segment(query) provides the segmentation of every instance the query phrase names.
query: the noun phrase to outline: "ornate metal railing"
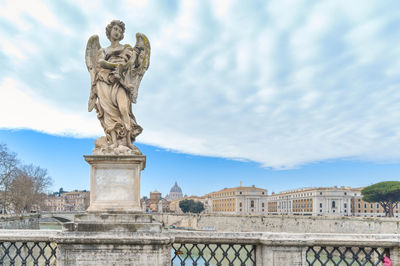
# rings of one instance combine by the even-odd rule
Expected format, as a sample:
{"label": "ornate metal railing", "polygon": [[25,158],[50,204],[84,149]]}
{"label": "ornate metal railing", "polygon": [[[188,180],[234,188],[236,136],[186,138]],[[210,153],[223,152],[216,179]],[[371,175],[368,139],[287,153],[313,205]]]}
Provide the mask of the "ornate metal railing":
{"label": "ornate metal railing", "polygon": [[192,244],[176,243],[172,245],[173,252],[171,261],[171,265],[189,265],[198,266],[202,265],[207,266],[211,266],[215,265],[218,266],[222,265],[233,266],[256,266],[256,245],[236,244]]}
{"label": "ornate metal railing", "polygon": [[172,245],[171,258],[171,265],[174,266],[226,266],[256,266],[256,249],[260,235],[259,233],[229,233],[207,232],[187,232],[171,231],[175,239]]}
{"label": "ornate metal railing", "polygon": [[59,233],[54,230],[0,230],[0,265],[56,265],[56,258],[57,244],[51,239]]}
{"label": "ornate metal railing", "polygon": [[48,241],[46,242],[16,242],[7,241],[3,242],[0,242],[0,265],[56,265],[56,244]]}
{"label": "ornate metal railing", "polygon": [[308,248],[306,254],[306,258],[308,265],[369,265],[374,266],[379,265],[383,265],[383,260],[385,256],[390,257],[389,248],[363,247],[349,247],[327,246],[313,246]]}

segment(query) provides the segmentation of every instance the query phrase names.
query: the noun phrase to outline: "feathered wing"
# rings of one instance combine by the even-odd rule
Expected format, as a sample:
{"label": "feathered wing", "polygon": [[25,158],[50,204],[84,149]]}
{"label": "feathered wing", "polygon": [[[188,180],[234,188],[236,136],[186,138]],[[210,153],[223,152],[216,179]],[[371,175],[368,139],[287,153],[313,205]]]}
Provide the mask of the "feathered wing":
{"label": "feathered wing", "polygon": [[95,106],[97,98],[97,96],[94,85],[96,76],[96,66],[98,58],[98,52],[101,47],[99,42],[99,38],[98,35],[94,35],[89,38],[89,39],[87,43],[85,57],[86,65],[90,74],[91,80],[91,90],[88,105],[88,111],[91,112]]}
{"label": "feathered wing", "polygon": [[134,65],[131,70],[132,71],[131,75],[132,79],[130,89],[130,100],[134,103],[136,103],[138,93],[138,89],[142,78],[149,66],[150,60],[150,53],[151,49],[150,44],[148,39],[145,35],[141,33],[136,33],[136,43],[134,49],[138,52],[137,56],[136,61]]}

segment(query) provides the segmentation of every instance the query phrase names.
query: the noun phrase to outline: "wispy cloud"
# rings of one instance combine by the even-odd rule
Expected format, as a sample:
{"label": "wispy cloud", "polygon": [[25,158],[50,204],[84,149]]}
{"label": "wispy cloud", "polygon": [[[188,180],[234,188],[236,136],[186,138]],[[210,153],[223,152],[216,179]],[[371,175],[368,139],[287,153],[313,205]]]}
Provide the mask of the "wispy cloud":
{"label": "wispy cloud", "polygon": [[[322,1],[271,1],[264,3],[245,3],[238,1],[173,1],[168,5],[150,0],[145,1],[127,1],[122,5],[92,4],[88,1],[73,1],[68,4],[40,1],[33,7],[8,1],[0,13],[0,62],[9,66],[8,70],[0,74],[0,98],[2,102],[0,121],[0,127],[14,128],[24,127],[56,134],[72,134],[77,136],[100,135],[101,131],[94,114],[85,113],[89,89],[89,77],[84,64],[84,51],[87,39],[93,34],[99,34],[103,46],[109,45],[103,29],[111,19],[122,19],[126,24],[125,42],[134,43],[136,31],[147,34],[152,44],[151,65],[142,82],[139,93],[138,104],[133,106],[138,121],[145,129],[137,141],[187,153],[253,160],[267,167],[288,168],[317,161],[341,158],[355,158],[365,160],[400,160],[400,104],[399,64],[400,50],[396,45],[400,39],[398,13],[395,1]],[[12,99],[15,104],[11,104],[5,99]]]}

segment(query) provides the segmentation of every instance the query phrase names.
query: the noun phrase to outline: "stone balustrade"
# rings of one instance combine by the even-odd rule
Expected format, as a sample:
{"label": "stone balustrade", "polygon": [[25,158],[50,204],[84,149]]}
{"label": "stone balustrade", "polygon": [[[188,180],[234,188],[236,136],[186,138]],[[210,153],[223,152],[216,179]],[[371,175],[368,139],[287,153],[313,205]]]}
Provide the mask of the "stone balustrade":
{"label": "stone balustrade", "polygon": [[[173,265],[181,265],[181,261],[185,260],[185,265],[193,265],[188,255],[194,256],[193,246],[202,249],[211,245],[221,248],[221,252],[214,258],[199,252],[195,255],[207,257],[206,260],[223,260],[224,249],[233,250],[240,249],[253,256],[246,265],[322,265],[313,263],[313,261],[332,259],[343,260],[362,260],[369,259],[375,261],[381,260],[383,255],[389,255],[394,265],[400,265],[400,235],[396,234],[338,234],[298,233],[270,233],[266,232],[258,233],[211,232],[203,231],[179,231],[171,230],[158,233],[141,233],[105,232],[101,233],[83,232],[66,232],[55,230],[0,230],[0,257],[0,265],[9,259],[7,253],[17,253],[11,249],[5,252],[4,245],[14,245],[13,248],[20,249],[19,255],[29,257],[30,253],[40,253],[40,248],[34,252],[30,252],[26,250],[35,245],[44,249],[51,243],[55,256],[51,258],[51,252],[45,250],[46,259],[39,265],[52,265],[55,261],[55,257],[63,262],[56,265],[68,265],[69,252],[76,252],[64,247],[71,245],[81,245],[94,252],[107,248],[113,248],[113,245],[126,246],[132,245],[140,246],[143,250],[166,247],[171,247],[161,252],[171,254],[175,259]],[[133,253],[122,253],[122,261],[126,261],[127,265],[147,265],[145,261],[135,261]],[[85,265],[96,265],[88,262],[96,257],[88,257]],[[158,265],[171,265],[165,262]],[[24,258],[29,261],[35,258]],[[134,251],[141,252],[141,248]],[[227,262],[220,265],[229,265]],[[59,248],[64,245],[63,249]]]}

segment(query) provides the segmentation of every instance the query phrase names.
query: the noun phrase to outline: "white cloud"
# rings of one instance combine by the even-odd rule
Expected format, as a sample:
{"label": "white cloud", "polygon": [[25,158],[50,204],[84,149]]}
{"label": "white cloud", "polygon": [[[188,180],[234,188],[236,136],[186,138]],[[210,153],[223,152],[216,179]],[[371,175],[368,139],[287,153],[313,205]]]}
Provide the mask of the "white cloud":
{"label": "white cloud", "polygon": [[31,18],[39,22],[42,26],[61,31],[65,33],[70,33],[70,30],[65,26],[57,19],[57,15],[52,12],[45,1],[20,1],[6,0],[2,2],[2,7],[0,10],[0,16],[8,20],[13,24],[17,26],[24,31],[31,29],[30,22],[25,18],[27,17]]}
{"label": "white cloud", "polygon": [[65,134],[77,136],[92,136],[101,134],[101,128],[94,117],[83,112],[74,112],[70,110],[65,110],[58,104],[51,103],[35,95],[25,84],[10,78],[6,78],[1,81],[0,86],[1,97],[0,98],[0,128],[28,128],[52,134]]}
{"label": "white cloud", "polygon": [[[263,6],[247,4],[237,1],[216,1],[204,2],[178,1],[176,6],[163,6],[150,1],[126,1],[124,5],[111,7],[104,4],[76,1],[72,4],[79,9],[86,23],[78,26],[69,25],[49,8],[41,5],[30,10],[8,1],[6,9],[16,17],[0,12],[2,18],[16,25],[20,32],[0,40],[1,51],[9,60],[15,58],[24,63],[15,65],[11,74],[0,76],[0,112],[8,115],[0,117],[0,128],[29,128],[54,134],[72,134],[80,136],[102,135],[102,131],[95,114],[85,112],[89,90],[89,76],[84,65],[84,50],[88,37],[93,34],[99,34],[103,46],[109,45],[103,29],[111,19],[122,19],[126,24],[125,42],[133,43],[135,31],[143,32],[151,39],[152,53],[150,69],[143,79],[139,94],[138,104],[133,106],[135,115],[144,130],[138,141],[182,152],[257,161],[267,167],[288,168],[317,161],[340,158],[355,158],[367,160],[399,160],[400,87],[397,76],[399,50],[393,44],[400,37],[396,30],[399,25],[389,4],[382,7],[375,1],[360,2],[336,1],[312,2],[307,4],[302,1],[271,1]],[[28,14],[47,29],[34,34],[45,37],[35,39],[25,31],[29,26],[20,14]],[[65,35],[55,34],[54,29],[65,31]],[[57,40],[57,46],[48,40]]]}

